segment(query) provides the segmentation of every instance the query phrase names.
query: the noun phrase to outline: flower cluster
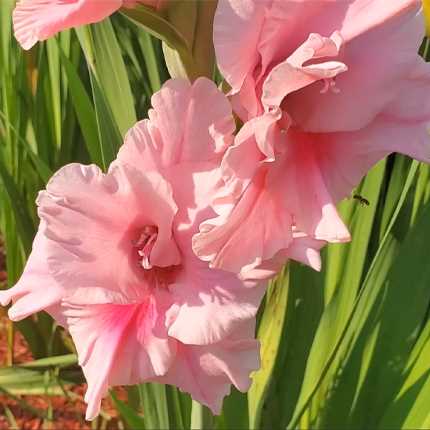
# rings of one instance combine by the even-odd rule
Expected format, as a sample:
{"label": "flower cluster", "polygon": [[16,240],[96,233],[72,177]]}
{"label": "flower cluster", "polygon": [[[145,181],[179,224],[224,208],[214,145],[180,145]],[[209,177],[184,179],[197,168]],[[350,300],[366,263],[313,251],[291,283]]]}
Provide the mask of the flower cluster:
{"label": "flower cluster", "polygon": [[[218,414],[231,385],[245,392],[251,384],[250,373],[259,368],[259,346],[254,337],[255,316],[268,282],[290,258],[321,270],[320,249],[328,242],[349,242],[350,234],[336,210],[336,204],[350,193],[373,164],[395,151],[430,162],[428,127],[430,120],[430,67],[416,54],[424,30],[420,0],[219,0],[214,22],[214,42],[219,68],[231,89],[226,96],[209,80],[201,77],[193,83],[178,79],[169,80],[153,98],[149,117],[131,128],[114,162],[105,174],[95,165],[71,164],[59,169],[36,199],[40,224],[26,268],[17,285],[0,293],[1,305],[10,304],[9,318],[19,320],[44,309],[71,333],[89,387],[86,396],[88,420],[96,416],[109,386],[154,381],[175,385]],[[121,7],[132,7],[140,1],[118,0],[20,0],[14,13],[15,35],[25,49],[66,28],[99,21]],[[163,7],[158,0],[141,1],[155,8]],[[234,112],[242,124],[236,134]]]}

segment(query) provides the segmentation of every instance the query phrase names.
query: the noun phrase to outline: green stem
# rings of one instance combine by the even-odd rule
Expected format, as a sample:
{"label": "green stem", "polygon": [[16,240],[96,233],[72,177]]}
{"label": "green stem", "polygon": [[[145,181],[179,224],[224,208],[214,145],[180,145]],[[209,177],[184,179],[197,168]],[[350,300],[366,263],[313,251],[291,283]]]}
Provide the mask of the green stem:
{"label": "green stem", "polygon": [[197,402],[193,400],[192,403],[191,426],[191,430],[210,430],[214,428],[213,416],[209,410],[204,406]]}
{"label": "green stem", "polygon": [[13,322],[9,320],[7,320],[7,346],[6,365],[8,366],[12,366],[14,361],[14,344],[15,332]]}
{"label": "green stem", "polygon": [[425,45],[424,49],[423,58],[427,61],[429,61],[430,60],[429,56],[430,50],[430,37],[426,37]]}

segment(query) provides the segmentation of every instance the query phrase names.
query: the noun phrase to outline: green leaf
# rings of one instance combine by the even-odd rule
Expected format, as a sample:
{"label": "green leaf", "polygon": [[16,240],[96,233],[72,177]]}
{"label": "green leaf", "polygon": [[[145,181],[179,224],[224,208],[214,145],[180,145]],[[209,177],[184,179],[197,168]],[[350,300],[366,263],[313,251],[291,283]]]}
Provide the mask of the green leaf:
{"label": "green leaf", "polygon": [[121,136],[124,137],[127,131],[137,122],[133,98],[127,72],[119,45],[113,28],[109,18],[102,22],[85,28],[78,29],[77,33],[88,63],[93,87],[93,92],[98,94],[97,98],[102,98],[106,106],[105,110],[109,108]]}
{"label": "green leaf", "polygon": [[141,408],[143,411],[143,418],[146,429],[169,429],[169,412],[167,408],[166,388],[163,384],[148,383],[138,385]]}
{"label": "green leaf", "polygon": [[145,427],[145,423],[144,419],[135,412],[133,408],[128,405],[117,398],[117,397],[113,391],[111,391],[110,394],[113,401],[121,416],[126,423],[129,429],[144,429],[149,427]]}
{"label": "green leaf", "polygon": [[266,295],[266,301],[263,314],[258,329],[258,337],[261,343],[261,369],[253,375],[253,383],[248,393],[249,413],[249,423],[251,428],[259,428],[260,424],[262,411],[272,376],[279,348],[281,344],[288,300],[289,276],[288,272],[283,272],[271,286]]}
{"label": "green leaf", "polygon": [[8,172],[4,165],[2,160],[0,160],[0,179],[4,186],[10,202],[11,208],[13,209],[20,235],[20,239],[21,239],[27,254],[30,252],[34,235],[35,235],[35,227],[33,221],[28,212],[26,205],[18,188],[17,187],[13,178]]}
{"label": "green leaf", "polygon": [[[192,53],[192,45],[189,45],[183,34],[173,25],[166,18],[149,8],[141,6],[137,8],[122,10],[122,14],[151,34],[164,42],[169,48],[177,53],[171,55],[178,55],[178,64],[183,67],[184,73],[191,81],[198,77]],[[175,6],[173,1],[173,7]],[[194,6],[190,3],[193,8]]]}
{"label": "green leaf", "polygon": [[214,418],[211,412],[206,406],[202,405],[198,402],[193,400],[192,405],[191,424],[191,428],[198,430],[209,429],[213,428],[213,424]]}
{"label": "green leaf", "polygon": [[[327,305],[323,313],[307,360],[306,369],[300,395],[296,405],[294,415],[288,427],[295,427],[302,416],[310,405],[312,398],[318,391],[320,396],[325,397],[330,386],[323,382],[327,372],[331,372],[330,367],[336,358],[336,354],[349,323],[355,307],[356,299],[365,266],[368,246],[372,229],[372,221],[376,211],[386,164],[382,162],[373,169],[361,186],[360,191],[372,204],[363,208],[357,201],[347,201],[342,204],[341,211],[352,233],[353,240],[350,245],[334,246],[328,249],[326,265],[329,269],[325,279],[325,292]],[[330,374],[329,381],[336,375]],[[312,413],[308,418],[313,419]]]}
{"label": "green leaf", "polygon": [[99,85],[98,81],[90,70],[90,74],[97,121],[97,128],[101,144],[102,164],[106,171],[110,163],[115,159],[122,142],[121,134],[107,100],[102,90]]}
{"label": "green leaf", "polygon": [[66,73],[70,90],[70,95],[85,141],[89,153],[92,161],[98,165],[103,166],[102,148],[101,147],[97,130],[97,120],[95,111],[90,99],[80,78],[73,65],[66,56],[63,51],[60,51],[62,59],[62,64]]}
{"label": "green leaf", "polygon": [[35,369],[54,367],[59,367],[57,368],[72,366],[77,365],[78,361],[76,354],[67,354],[65,355],[48,357],[24,363],[19,366],[20,368]]}
{"label": "green leaf", "polygon": [[157,54],[154,48],[154,43],[152,39],[151,35],[145,32],[141,32],[138,39],[143,53],[147,71],[149,79],[151,84],[151,88],[153,93],[157,92],[161,87],[161,79],[159,69],[157,62]]}
{"label": "green leaf", "polygon": [[50,100],[47,102],[52,109],[53,115],[51,119],[53,126],[56,146],[59,148],[61,146],[62,134],[62,112],[61,103],[62,99],[61,94],[60,67],[60,58],[57,43],[55,39],[49,39],[46,43],[48,62],[50,93]]}
{"label": "green leaf", "polygon": [[56,377],[55,374],[46,369],[54,366],[42,366],[39,368],[35,367],[31,368],[19,366],[15,366],[0,369],[0,389],[14,395],[63,395],[63,386],[81,381],[79,377],[80,373],[72,372],[60,372],[60,378]]}

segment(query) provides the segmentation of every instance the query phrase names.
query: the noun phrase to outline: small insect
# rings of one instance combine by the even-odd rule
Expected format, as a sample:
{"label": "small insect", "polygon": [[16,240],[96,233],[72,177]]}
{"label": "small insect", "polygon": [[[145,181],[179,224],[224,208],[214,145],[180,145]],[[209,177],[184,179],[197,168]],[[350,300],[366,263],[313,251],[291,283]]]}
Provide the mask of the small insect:
{"label": "small insect", "polygon": [[359,201],[359,203],[363,206],[369,206],[370,204],[370,202],[365,198],[360,195],[356,194],[353,197],[354,199]]}

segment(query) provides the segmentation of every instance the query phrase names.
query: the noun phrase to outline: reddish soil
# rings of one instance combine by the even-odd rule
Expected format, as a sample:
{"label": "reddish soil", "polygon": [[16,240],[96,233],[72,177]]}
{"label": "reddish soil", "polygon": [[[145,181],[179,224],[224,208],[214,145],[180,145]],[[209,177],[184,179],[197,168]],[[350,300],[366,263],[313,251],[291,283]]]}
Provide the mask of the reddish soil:
{"label": "reddish soil", "polygon": [[[84,418],[86,406],[83,401],[86,385],[82,384],[72,388],[74,400],[68,399],[64,396],[21,396],[27,405],[45,412],[51,407],[53,411],[53,421],[48,421],[40,418],[17,401],[6,396],[0,394],[0,430],[93,430],[98,429],[115,430],[123,427],[118,420],[118,414],[109,399],[105,399],[102,405],[103,417],[99,417],[95,423],[86,422]],[[13,359],[15,364],[31,361],[32,355],[22,335],[16,330],[14,338],[14,346]],[[9,323],[5,312],[0,307],[0,369],[7,361],[7,328]],[[5,263],[5,254],[3,245],[0,237],[0,288],[4,287],[7,279]],[[126,398],[125,389],[117,388],[116,393],[121,400]],[[16,423],[17,427],[11,425],[5,409],[10,411]]]}
{"label": "reddish soil", "polygon": [[5,257],[4,246],[1,237],[0,238],[0,287],[6,282],[7,278],[6,269],[6,264]]}

